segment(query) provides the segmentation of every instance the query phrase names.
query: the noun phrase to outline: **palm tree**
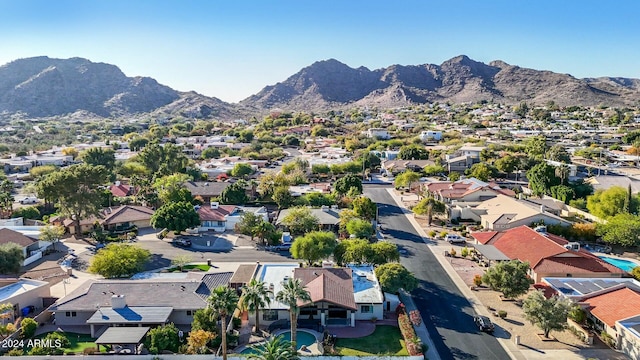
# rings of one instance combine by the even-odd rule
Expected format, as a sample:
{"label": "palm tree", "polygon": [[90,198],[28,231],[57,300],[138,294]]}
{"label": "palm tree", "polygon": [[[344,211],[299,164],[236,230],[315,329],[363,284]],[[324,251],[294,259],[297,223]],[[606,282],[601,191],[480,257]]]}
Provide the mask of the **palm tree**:
{"label": "palm tree", "polygon": [[298,360],[297,352],[293,351],[292,352],[291,343],[283,339],[282,335],[270,338],[267,342],[260,346],[254,347],[256,353],[248,356],[249,359],[262,360]]}
{"label": "palm tree", "polygon": [[267,288],[264,282],[252,279],[248,285],[244,287],[241,302],[242,306],[251,312],[255,312],[255,324],[256,332],[260,332],[259,321],[259,311],[270,305],[271,301],[272,291]]}
{"label": "palm tree", "polygon": [[562,185],[564,184],[566,179],[568,178],[570,171],[569,167],[565,164],[563,164],[555,168],[555,175],[560,178],[561,182],[561,186]]}
{"label": "palm tree", "polygon": [[287,282],[283,286],[282,290],[277,293],[276,300],[289,306],[291,329],[291,346],[294,352],[297,352],[296,340],[297,336],[296,332],[297,330],[297,317],[300,309],[298,305],[298,301],[305,302],[311,302],[311,297],[309,293],[301,283],[300,279],[289,278]]}
{"label": "palm tree", "polygon": [[227,360],[227,330],[226,332],[227,322],[225,318],[237,308],[239,298],[235,290],[225,286],[218,286],[211,294],[207,300],[208,304],[208,307],[212,309],[214,318],[221,318],[222,353],[223,355],[223,360]]}

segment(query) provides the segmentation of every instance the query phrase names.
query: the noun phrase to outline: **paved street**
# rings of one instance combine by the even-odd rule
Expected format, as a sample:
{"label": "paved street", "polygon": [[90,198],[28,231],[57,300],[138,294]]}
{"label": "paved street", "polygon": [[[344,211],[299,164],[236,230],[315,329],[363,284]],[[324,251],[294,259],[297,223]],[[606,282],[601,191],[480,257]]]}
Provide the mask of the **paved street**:
{"label": "paved street", "polygon": [[416,275],[420,282],[420,286],[412,294],[414,300],[424,319],[431,337],[442,359],[509,359],[509,355],[505,352],[494,336],[478,332],[473,322],[473,310],[469,302],[461,293],[418,234],[412,225],[405,217],[402,209],[398,207],[389,193],[383,187],[371,187],[367,186],[364,193],[379,204],[379,217],[384,229],[386,239],[395,243],[402,249],[406,250],[401,259],[401,263]]}

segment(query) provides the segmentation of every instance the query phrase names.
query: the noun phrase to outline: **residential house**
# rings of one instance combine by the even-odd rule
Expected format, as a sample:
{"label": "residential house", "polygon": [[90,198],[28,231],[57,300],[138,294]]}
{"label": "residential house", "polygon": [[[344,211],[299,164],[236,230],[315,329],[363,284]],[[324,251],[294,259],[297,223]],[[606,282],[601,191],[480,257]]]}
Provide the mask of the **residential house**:
{"label": "residential house", "polygon": [[[320,230],[337,232],[340,218],[340,214],[341,210],[336,205],[330,206],[323,206],[320,208],[309,208],[312,215],[317,218]],[[283,220],[289,213],[291,209],[284,209],[280,211],[280,212],[276,220],[275,225],[283,227],[281,224]]]}
{"label": "residential house", "polygon": [[543,229],[534,230],[525,225],[504,231],[475,232],[471,234],[477,244],[490,245],[510,259],[528,262],[530,266],[530,275],[537,283],[544,277],[597,277],[601,278],[626,276],[626,272],[608,263],[580,247],[578,243],[571,243],[562,237],[548,233]]}
{"label": "residential house", "polygon": [[109,190],[114,197],[124,197],[131,196],[135,194],[135,187],[134,187],[130,185],[123,184],[119,181],[116,181],[114,184],[109,186]]}
{"label": "residential house", "polygon": [[197,212],[200,218],[201,223],[198,231],[203,232],[208,231],[223,232],[229,230],[233,231],[238,223],[241,221],[244,213],[251,212],[261,217],[266,221],[268,221],[268,210],[264,207],[246,207],[234,205],[221,205],[217,202],[211,202],[211,204],[197,207]]}
{"label": "residential house", "polygon": [[423,168],[431,165],[435,165],[435,162],[431,160],[407,160],[398,159],[392,160],[383,161],[381,165],[381,170],[388,176],[393,176],[397,174],[401,173],[407,170],[418,172],[422,172]]}
{"label": "residential house", "polygon": [[6,228],[0,228],[0,245],[8,244],[11,243],[16,244],[22,248],[23,258],[23,265],[27,265],[32,262],[42,257],[43,251],[47,249],[51,244],[50,242],[40,241],[35,237],[31,237],[14,230]]}
{"label": "residential house", "polygon": [[548,286],[558,295],[571,299],[577,303],[586,311],[587,315],[593,322],[597,330],[608,333],[615,341],[617,349],[623,352],[632,359],[640,359],[640,282],[631,278],[611,278],[607,279],[597,278],[564,278],[543,278],[542,283]]}
{"label": "residential house", "polygon": [[595,176],[585,179],[585,182],[591,184],[595,191],[600,190],[606,190],[612,187],[617,186],[622,187],[626,190],[630,186],[633,194],[640,193],[640,180],[633,177],[618,175],[612,173],[608,175]]}
{"label": "residential house", "polygon": [[520,199],[515,198],[501,194],[484,201],[474,207],[468,205],[462,206],[458,204],[452,206],[452,212],[459,214],[461,219],[466,219],[480,222],[485,229],[492,230],[506,230],[525,225],[530,225],[534,223],[554,224],[558,224],[569,227],[572,223],[564,219],[547,211],[545,205],[539,205]]}
{"label": "residential house", "polygon": [[426,130],[428,131],[422,131],[419,136],[419,138],[423,141],[438,141],[442,139],[442,131]]}
{"label": "residential house", "polygon": [[193,181],[188,181],[183,184],[190,192],[192,196],[202,198],[202,201],[206,204],[210,203],[212,199],[218,198],[222,194],[223,190],[227,188],[231,183],[227,182],[209,182],[201,181],[197,182]]}
{"label": "residential house", "polygon": [[464,173],[468,169],[469,169],[476,163],[480,162],[478,158],[468,155],[452,156],[447,154],[445,157],[445,161],[446,167],[448,172],[453,172]]}
{"label": "residential house", "polygon": [[151,227],[151,218],[155,211],[152,209],[147,207],[130,205],[124,205],[118,207],[105,209],[103,217],[100,223],[104,229],[111,231],[125,231],[130,229],[135,226],[139,229],[142,229]]}
{"label": "residential house", "polygon": [[388,132],[387,129],[381,128],[369,128],[366,132],[366,136],[369,138],[385,140],[390,139],[391,137]]}
{"label": "residential house", "polygon": [[232,273],[207,274],[198,280],[193,278],[175,279],[113,280],[89,280],[78,288],[51,306],[48,310],[55,313],[56,325],[62,327],[69,326],[88,327],[92,337],[109,327],[146,326],[158,326],[170,322],[182,329],[189,329],[195,311],[206,307],[208,298],[214,288],[221,285],[227,285]]}
{"label": "residential house", "polygon": [[10,317],[7,320],[11,322],[20,317],[35,313],[36,314],[43,310],[45,304],[44,300],[50,298],[50,285],[48,282],[22,278],[18,279],[6,278],[0,279],[0,304],[4,304],[8,303],[13,305],[13,310]]}
{"label": "residential house", "polygon": [[[265,264],[260,266],[256,279],[265,282],[271,291],[276,294],[281,290],[284,282],[291,278],[299,279],[311,296],[311,301],[300,305],[299,324],[318,325],[340,325],[354,327],[356,320],[369,320],[383,317],[383,295],[378,281],[371,266],[355,266],[343,268],[326,267],[306,268],[301,268],[296,264]],[[263,310],[261,320],[266,325],[279,320],[285,320],[289,319],[288,306],[273,299],[268,310]]]}

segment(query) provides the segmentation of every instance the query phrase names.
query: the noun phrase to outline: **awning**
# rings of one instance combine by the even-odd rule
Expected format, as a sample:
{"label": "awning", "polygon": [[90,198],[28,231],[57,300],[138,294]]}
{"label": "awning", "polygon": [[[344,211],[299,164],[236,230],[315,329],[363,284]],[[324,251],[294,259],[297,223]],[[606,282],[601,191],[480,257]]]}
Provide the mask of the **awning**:
{"label": "awning", "polygon": [[512,260],[505,255],[493,245],[473,244],[474,248],[486,258],[491,261],[507,261]]}
{"label": "awning", "polygon": [[86,324],[162,324],[166,323],[173,310],[173,307],[127,307],[116,309],[109,307],[104,307],[100,308],[87,320]]}
{"label": "awning", "polygon": [[110,327],[94,342],[98,345],[125,345],[132,344],[136,345],[139,344],[150,329],[150,327]]}

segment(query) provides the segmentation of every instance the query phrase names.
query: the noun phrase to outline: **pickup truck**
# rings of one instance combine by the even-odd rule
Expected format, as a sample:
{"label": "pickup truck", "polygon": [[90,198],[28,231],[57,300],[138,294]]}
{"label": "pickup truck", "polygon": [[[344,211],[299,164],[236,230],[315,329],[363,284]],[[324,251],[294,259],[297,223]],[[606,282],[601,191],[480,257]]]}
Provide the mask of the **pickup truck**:
{"label": "pickup truck", "polygon": [[19,199],[20,204],[33,204],[38,203],[38,198],[35,196],[28,196],[24,198],[20,200]]}

